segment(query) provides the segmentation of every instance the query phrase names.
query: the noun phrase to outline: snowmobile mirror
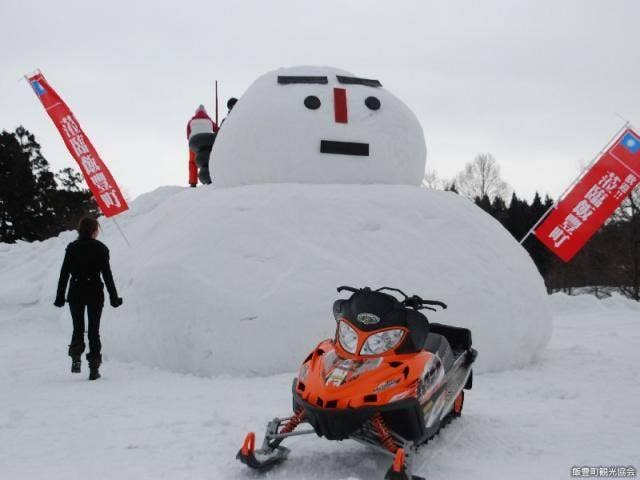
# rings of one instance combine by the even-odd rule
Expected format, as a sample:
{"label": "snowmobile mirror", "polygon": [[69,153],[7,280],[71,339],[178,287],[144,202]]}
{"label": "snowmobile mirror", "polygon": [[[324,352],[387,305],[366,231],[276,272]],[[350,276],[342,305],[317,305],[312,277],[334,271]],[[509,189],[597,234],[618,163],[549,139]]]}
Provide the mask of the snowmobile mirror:
{"label": "snowmobile mirror", "polygon": [[422,300],[422,304],[425,305],[439,306],[440,307],[444,309],[447,309],[447,305],[443,302],[434,300]]}
{"label": "snowmobile mirror", "polygon": [[337,322],[339,321],[339,317],[341,313],[342,305],[347,301],[343,299],[339,299],[334,302],[333,307],[333,314],[336,321]]}

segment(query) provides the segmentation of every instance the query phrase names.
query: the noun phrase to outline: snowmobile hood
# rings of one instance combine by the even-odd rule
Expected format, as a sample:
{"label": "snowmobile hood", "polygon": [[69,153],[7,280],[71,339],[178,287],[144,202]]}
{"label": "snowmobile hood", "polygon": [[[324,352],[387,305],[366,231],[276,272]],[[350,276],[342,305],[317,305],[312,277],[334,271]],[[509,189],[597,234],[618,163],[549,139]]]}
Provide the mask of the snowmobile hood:
{"label": "snowmobile hood", "polygon": [[331,408],[344,409],[383,405],[408,398],[417,398],[419,381],[426,367],[435,356],[425,350],[414,354],[398,354],[356,359],[343,356],[332,340],[325,340],[307,358],[301,367],[295,388],[299,396],[308,403],[323,408]]}

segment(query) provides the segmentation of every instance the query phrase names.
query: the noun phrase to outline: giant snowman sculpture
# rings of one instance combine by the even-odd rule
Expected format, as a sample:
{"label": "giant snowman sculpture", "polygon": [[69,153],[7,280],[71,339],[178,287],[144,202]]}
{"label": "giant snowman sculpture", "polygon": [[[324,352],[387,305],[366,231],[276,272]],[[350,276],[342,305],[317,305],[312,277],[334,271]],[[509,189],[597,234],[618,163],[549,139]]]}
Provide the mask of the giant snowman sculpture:
{"label": "giant snowman sculpture", "polygon": [[[422,128],[413,112],[377,79],[327,67],[302,66],[271,71],[257,79],[242,96],[223,125],[212,154],[215,192],[210,192],[215,211],[208,214],[221,230],[211,241],[221,259],[233,252],[244,259],[223,272],[223,280],[202,294],[215,296],[214,305],[225,305],[225,314],[205,319],[214,331],[225,332],[215,338],[227,338],[232,348],[212,345],[213,355],[225,351],[219,365],[204,370],[227,371],[236,368],[264,373],[294,370],[304,354],[320,338],[331,336],[334,328],[330,308],[339,284],[379,287],[387,284],[426,297],[435,297],[449,304],[448,311],[432,315],[432,319],[471,328],[480,354],[479,369],[497,369],[529,363],[547,343],[551,329],[544,284],[529,256],[495,220],[459,195],[419,188],[425,172],[426,148]],[[225,296],[231,285],[241,290],[236,304],[231,304]]]}
{"label": "giant snowman sculpture", "polygon": [[[412,112],[376,80],[325,67],[295,67],[266,73],[249,87],[223,125],[212,154],[214,188],[164,187],[136,199],[119,221],[131,244],[129,249],[110,222],[103,222],[103,239],[111,249],[113,272],[126,304],[116,311],[105,308],[102,332],[105,356],[201,375],[230,374],[269,374],[294,371],[311,348],[335,332],[332,306],[338,285],[381,287],[390,286],[449,304],[448,310],[427,315],[431,320],[470,328],[479,354],[476,372],[521,367],[533,361],[549,340],[552,325],[543,282],[528,254],[497,221],[460,195],[420,187],[425,165],[426,148],[421,127]],[[20,311],[41,305],[43,318],[50,316],[61,255],[73,233],[40,244],[16,246],[0,254],[0,284],[5,285],[1,301]],[[13,278],[31,278],[29,288],[14,284]],[[68,333],[68,312],[60,312],[60,322]]]}

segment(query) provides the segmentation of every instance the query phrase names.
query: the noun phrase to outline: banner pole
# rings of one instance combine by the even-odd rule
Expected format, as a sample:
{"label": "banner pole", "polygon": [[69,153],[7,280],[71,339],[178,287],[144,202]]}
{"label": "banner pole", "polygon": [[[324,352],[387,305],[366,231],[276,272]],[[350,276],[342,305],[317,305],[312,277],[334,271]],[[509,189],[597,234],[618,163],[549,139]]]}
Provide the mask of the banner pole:
{"label": "banner pole", "polygon": [[128,246],[131,248],[131,245],[120,226],[115,217],[112,217],[111,219],[116,226],[118,230]]}
{"label": "banner pole", "polygon": [[218,110],[218,82],[219,81],[215,80],[215,122],[219,127],[218,119],[219,121]]}
{"label": "banner pole", "polygon": [[602,155],[610,146],[613,141],[626,129],[630,127],[630,122],[625,120],[625,122],[608,141],[604,148],[602,148],[590,162],[590,163],[581,170],[578,175],[573,181],[562,193],[549,209],[544,213],[519,242],[521,246],[526,239],[530,236],[551,211],[556,208],[558,204],[566,194],[569,191],[574,187],[591,167]]}

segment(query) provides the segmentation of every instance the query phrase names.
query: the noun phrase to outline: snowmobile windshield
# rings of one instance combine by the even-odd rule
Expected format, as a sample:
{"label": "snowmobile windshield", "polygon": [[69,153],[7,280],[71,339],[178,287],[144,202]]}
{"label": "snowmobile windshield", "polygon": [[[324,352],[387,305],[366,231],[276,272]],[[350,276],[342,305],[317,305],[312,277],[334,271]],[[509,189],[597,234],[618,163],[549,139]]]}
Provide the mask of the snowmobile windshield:
{"label": "snowmobile windshield", "polygon": [[380,357],[362,360],[354,360],[342,358],[334,351],[330,351],[325,355],[323,373],[326,383],[338,386],[347,383],[356,379],[366,372],[374,370],[379,367],[383,360]]}

